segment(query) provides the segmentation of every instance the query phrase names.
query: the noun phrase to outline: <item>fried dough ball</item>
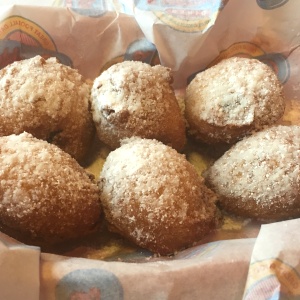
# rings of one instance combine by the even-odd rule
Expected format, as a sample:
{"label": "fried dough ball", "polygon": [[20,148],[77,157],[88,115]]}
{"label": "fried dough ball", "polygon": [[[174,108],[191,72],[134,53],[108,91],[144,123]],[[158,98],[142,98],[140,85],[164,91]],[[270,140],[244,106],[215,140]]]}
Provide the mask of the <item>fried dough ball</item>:
{"label": "fried dough ball", "polygon": [[19,232],[36,241],[53,243],[82,236],[92,232],[99,221],[101,212],[98,187],[96,181],[78,164],[76,160],[56,146],[35,138],[30,134],[25,132],[19,135],[0,137],[0,222],[6,226]]}
{"label": "fried dough ball", "polygon": [[54,57],[46,60],[40,56],[37,56],[32,58],[19,61],[13,63],[0,70],[0,136],[15,134],[19,134],[25,131],[40,139],[46,140],[58,146],[76,159],[81,162],[90,147],[95,131],[90,108],[90,97],[91,83],[87,83],[78,72],[78,71],[60,63]]}
{"label": "fried dough ball", "polygon": [[244,139],[236,144],[212,165],[204,174],[209,187],[219,195],[219,203],[222,208],[229,212],[240,216],[264,220],[281,220],[300,216],[300,126],[285,126],[279,125],[264,130]]}
{"label": "fried dough ball", "polygon": [[217,213],[214,193],[205,186],[193,165],[186,160],[185,156],[179,153],[174,149],[156,140],[137,138],[130,138],[122,141],[122,145],[109,154],[102,170],[99,182],[101,199],[106,219],[111,226],[112,230],[119,233],[139,246],[163,255],[169,254],[189,246],[198,241],[214,229],[217,223]]}
{"label": "fried dough ball", "polygon": [[171,85],[173,79],[170,69],[159,65],[153,66],[137,61],[125,61],[112,66],[95,79],[92,89],[92,107],[93,117],[96,127],[99,139],[114,149],[120,146],[120,140],[127,137],[137,136],[145,138],[157,139],[179,151],[183,149],[186,141],[185,126],[185,121]]}
{"label": "fried dough ball", "polygon": [[285,100],[283,94],[282,86],[276,75],[270,67],[256,59],[237,57],[233,57],[223,60],[217,64],[196,75],[196,76],[187,87],[185,100],[186,104],[185,116],[189,125],[188,134],[197,140],[209,144],[232,144],[254,131],[262,130],[265,125],[273,125],[282,117],[285,107]]}

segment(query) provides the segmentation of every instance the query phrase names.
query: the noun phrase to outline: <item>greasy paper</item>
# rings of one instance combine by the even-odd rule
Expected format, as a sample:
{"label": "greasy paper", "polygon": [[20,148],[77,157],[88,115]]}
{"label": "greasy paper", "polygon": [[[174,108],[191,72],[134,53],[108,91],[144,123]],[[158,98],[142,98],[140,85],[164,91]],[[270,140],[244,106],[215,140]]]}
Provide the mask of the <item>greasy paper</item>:
{"label": "greasy paper", "polygon": [[[288,124],[300,124],[300,79],[298,75],[300,62],[300,20],[298,15],[300,2],[284,0],[250,0],[176,1],[172,0],[130,1],[58,1],[12,1],[0,0],[0,69],[16,60],[32,57],[39,54],[45,57],[55,56],[63,63],[78,69],[82,75],[92,80],[112,64],[125,60],[141,60],[151,64],[161,63],[174,71],[174,88],[183,91],[195,74],[230,56],[256,57],[271,66],[284,86],[284,91],[287,101],[287,109],[281,123]],[[62,256],[40,252],[38,248],[21,244],[4,235],[0,234],[0,299],[9,299],[190,299],[286,299],[299,296],[299,238],[297,234],[300,220],[288,221],[262,225],[256,239],[256,232],[238,238],[231,236],[211,240],[181,252],[171,258],[149,257],[140,262],[109,261]],[[90,166],[92,170],[99,170],[102,163],[98,160]],[[192,154],[190,159],[197,159]]]}

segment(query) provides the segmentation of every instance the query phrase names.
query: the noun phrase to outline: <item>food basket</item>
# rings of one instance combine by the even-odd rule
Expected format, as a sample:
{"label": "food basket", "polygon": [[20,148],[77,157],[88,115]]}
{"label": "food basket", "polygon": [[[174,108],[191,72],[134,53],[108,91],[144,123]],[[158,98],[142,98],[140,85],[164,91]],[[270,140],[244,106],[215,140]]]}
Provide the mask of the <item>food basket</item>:
{"label": "food basket", "polygon": [[[280,122],[284,124],[300,124],[300,79],[299,75],[300,55],[300,20],[298,14],[300,2],[289,0],[230,0],[166,1],[162,0],[66,1],[61,0],[45,1],[0,1],[0,69],[14,61],[28,58],[38,55],[45,57],[55,56],[63,63],[78,69],[83,76],[92,80],[111,65],[124,60],[140,60],[153,65],[159,63],[173,69],[174,85],[179,100],[183,99],[185,87],[197,73],[213,65],[224,58],[233,56],[254,57],[271,66],[284,86],[286,101],[286,111]],[[113,235],[93,245],[77,244],[72,247],[50,251],[14,239],[5,233],[0,233],[0,299],[40,299],[44,300],[77,299],[210,299],[297,299],[300,295],[300,236],[298,232],[300,219],[296,219],[266,224],[259,224],[253,221],[226,216],[223,226],[193,247],[177,253],[171,257],[160,257],[126,243]],[[95,175],[100,170],[108,151],[103,145],[95,143],[94,155],[86,168]],[[202,153],[192,146],[187,158],[201,171],[211,159],[209,152]]]}

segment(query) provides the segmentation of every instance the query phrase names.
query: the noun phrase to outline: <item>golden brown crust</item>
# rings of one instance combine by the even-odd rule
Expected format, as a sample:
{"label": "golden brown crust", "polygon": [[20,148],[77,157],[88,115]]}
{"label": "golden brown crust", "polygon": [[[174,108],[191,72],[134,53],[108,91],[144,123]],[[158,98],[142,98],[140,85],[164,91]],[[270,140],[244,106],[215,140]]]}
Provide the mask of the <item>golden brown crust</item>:
{"label": "golden brown crust", "polygon": [[5,225],[38,240],[52,242],[84,235],[90,232],[99,221],[101,209],[100,207],[99,192],[97,185],[81,166],[69,155],[54,145],[38,139],[27,133],[23,133],[19,135],[12,135],[0,138],[0,221]]}
{"label": "golden brown crust", "polygon": [[110,153],[104,165],[99,182],[101,191],[100,196],[106,218],[115,230],[138,245],[160,254],[169,254],[188,246],[201,239],[216,226],[216,210],[214,193],[207,188],[193,166],[180,154],[175,150],[155,140],[136,138],[132,138],[124,141],[121,147]]}
{"label": "golden brown crust", "polygon": [[81,161],[90,147],[95,130],[89,106],[91,84],[85,81],[78,71],[60,63],[54,58],[50,58],[46,60],[39,56],[33,58],[15,62],[2,69],[0,73],[0,136],[15,134],[19,134],[25,131],[29,132],[36,137],[52,143],[58,146],[78,160]]}
{"label": "golden brown crust", "polygon": [[282,87],[276,75],[271,68],[255,59],[237,57],[233,57],[224,60],[212,67],[196,75],[194,79],[187,88],[186,93],[186,108],[185,113],[187,121],[189,125],[188,133],[197,140],[210,144],[227,143],[231,144],[254,131],[260,130],[266,125],[273,125],[277,120],[281,118],[284,112],[285,104]]}
{"label": "golden brown crust", "polygon": [[277,220],[300,217],[300,126],[295,125],[293,126],[275,126],[257,133],[240,141],[215,162],[204,174],[208,184],[219,196],[219,202],[222,207],[229,212],[245,217],[268,220]]}
{"label": "golden brown crust", "polygon": [[179,151],[183,149],[186,141],[185,130],[185,123],[184,118],[181,112],[173,90],[171,86],[172,80],[170,69],[159,65],[152,67],[148,64],[137,61],[124,61],[124,62],[113,65],[94,80],[92,91],[92,100],[93,118],[95,122],[99,138],[113,149],[117,148],[123,138],[135,136],[157,139],[168,145],[172,146]]}

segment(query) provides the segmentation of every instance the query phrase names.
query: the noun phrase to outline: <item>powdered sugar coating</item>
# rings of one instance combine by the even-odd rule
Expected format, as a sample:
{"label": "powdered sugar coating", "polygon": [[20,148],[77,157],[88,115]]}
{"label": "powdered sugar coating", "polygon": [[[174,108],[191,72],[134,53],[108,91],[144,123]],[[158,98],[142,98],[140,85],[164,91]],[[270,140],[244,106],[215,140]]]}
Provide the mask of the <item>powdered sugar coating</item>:
{"label": "powdered sugar coating", "polygon": [[152,67],[148,64],[137,61],[125,61],[112,66],[95,79],[92,89],[92,102],[93,118],[95,123],[99,138],[113,149],[120,145],[120,140],[127,137],[137,136],[157,139],[173,147],[178,150],[182,150],[186,140],[185,133],[185,122],[181,112],[173,90],[171,84],[173,79],[169,68],[158,65]]}
{"label": "powdered sugar coating", "polygon": [[100,195],[106,218],[116,231],[140,246],[161,254],[168,254],[188,246],[204,237],[208,232],[216,226],[216,210],[214,193],[207,188],[193,166],[186,160],[185,156],[180,154],[175,150],[155,140],[137,138],[125,139],[121,147],[113,151],[109,154],[101,172],[100,181]]}
{"label": "powdered sugar coating", "polygon": [[285,107],[285,101],[283,95],[282,86],[276,75],[270,67],[256,59],[237,57],[233,57],[221,61],[220,63],[196,75],[194,79],[187,88],[186,95],[186,117],[190,127],[189,131],[191,135],[200,140],[209,143],[217,143],[221,142],[232,143],[254,130],[260,130],[266,125],[273,125],[283,115]]}
{"label": "powdered sugar coating", "polygon": [[10,228],[15,229],[19,232],[42,241],[51,242],[81,236],[90,232],[99,221],[101,211],[99,197],[99,191],[96,183],[74,159],[56,146],[35,138],[27,132],[22,134],[0,137],[0,222]]}
{"label": "powdered sugar coating", "polygon": [[58,146],[78,160],[83,158],[90,145],[94,131],[94,127],[91,114],[89,107],[90,93],[91,85],[85,81],[78,71],[60,63],[53,57],[46,60],[40,56],[37,56],[32,58],[15,62],[7,66],[0,71],[0,136],[12,134],[18,134],[26,131],[41,139],[46,140]]}
{"label": "powdered sugar coating", "polygon": [[300,126],[276,126],[266,129],[240,141],[213,164],[204,174],[209,185],[214,191],[220,195],[220,204],[225,210],[242,216],[255,218],[276,220],[300,216]]}

